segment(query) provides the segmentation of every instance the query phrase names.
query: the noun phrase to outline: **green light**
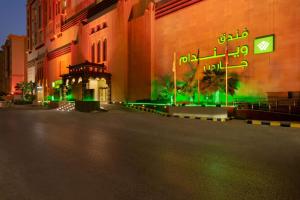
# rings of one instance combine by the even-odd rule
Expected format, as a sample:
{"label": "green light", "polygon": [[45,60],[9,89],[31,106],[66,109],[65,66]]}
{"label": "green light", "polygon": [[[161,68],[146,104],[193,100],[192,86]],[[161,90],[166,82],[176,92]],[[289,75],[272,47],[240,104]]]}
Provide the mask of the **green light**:
{"label": "green light", "polygon": [[88,97],[84,97],[83,101],[94,101],[96,100],[92,97],[86,96]]}
{"label": "green light", "polygon": [[74,96],[71,94],[70,94],[66,96],[67,101],[71,101],[74,100]]}
{"label": "green light", "polygon": [[235,40],[244,39],[248,38],[249,32],[247,28],[246,27],[242,33],[243,34],[240,34],[238,29],[236,32],[236,34],[228,34],[228,35],[225,33],[221,35],[218,39],[218,43],[221,45],[226,43],[227,42],[233,41]]}
{"label": "green light", "polygon": [[145,103],[131,102],[127,102],[127,104],[134,105],[148,105],[163,106],[170,105],[172,104],[166,103]]}
{"label": "green light", "polygon": [[257,54],[270,53],[274,52],[274,44],[275,36],[273,35],[270,35],[261,37],[255,39],[254,44],[254,54]]}
{"label": "green light", "polygon": [[60,88],[61,83],[62,85],[62,80],[57,80],[53,82],[52,83],[52,88],[58,89],[59,88]]}

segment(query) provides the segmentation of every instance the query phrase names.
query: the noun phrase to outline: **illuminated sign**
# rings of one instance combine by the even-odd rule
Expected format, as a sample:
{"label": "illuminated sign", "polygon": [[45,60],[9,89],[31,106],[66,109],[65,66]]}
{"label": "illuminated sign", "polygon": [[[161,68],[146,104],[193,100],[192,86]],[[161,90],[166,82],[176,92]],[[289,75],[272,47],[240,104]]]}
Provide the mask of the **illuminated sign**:
{"label": "illuminated sign", "polygon": [[[204,71],[208,71],[207,70],[209,71],[218,70],[225,70],[226,67],[225,66],[221,60],[219,63],[211,65],[205,65],[204,67]],[[247,60],[243,60],[239,65],[228,65],[227,68],[228,69],[245,68],[248,67],[248,62]]]}
{"label": "illuminated sign", "polygon": [[[231,57],[238,58],[241,56],[246,57],[249,53],[249,46],[247,45],[243,45],[241,46],[237,46],[235,50],[236,51],[226,53],[226,52],[219,54],[216,46],[213,51],[214,51],[213,55],[209,55],[204,57],[200,57],[199,54],[201,53],[193,54],[189,53],[189,54],[179,57],[179,64],[180,65],[188,63],[200,63],[200,61],[202,61],[221,58]],[[218,43],[221,45],[226,44],[227,46],[228,42],[230,42],[236,40],[244,39],[248,38],[249,34],[249,32],[247,28],[245,28],[241,35],[238,29],[235,34],[227,34],[225,33],[221,35],[218,39]],[[218,61],[220,62],[217,64],[203,66],[203,71],[210,70],[223,70],[226,68],[222,61]],[[247,60],[243,60],[239,65],[228,65],[227,68],[228,69],[244,68],[248,67],[248,62]]]}
{"label": "illuminated sign", "polygon": [[255,39],[254,44],[254,54],[257,54],[270,53],[274,52],[274,35],[270,35],[261,37]]}
{"label": "illuminated sign", "polygon": [[226,41],[228,42],[240,39],[244,39],[248,38],[249,32],[247,28],[246,27],[240,36],[239,31],[240,30],[237,30],[235,35],[231,34],[226,35],[226,33],[225,33],[221,36],[219,37],[218,41],[219,45],[220,43],[221,45],[226,43]]}
{"label": "illuminated sign", "polygon": [[[219,54],[217,53],[217,49],[215,46],[214,51],[214,55],[203,57],[199,57],[195,54],[189,54],[185,56],[181,56],[179,61],[179,65],[181,65],[183,63],[188,63],[195,62],[212,59],[221,58],[226,56],[226,54]],[[236,57],[240,57],[241,53],[243,56],[247,56],[249,52],[249,48],[248,45],[244,45],[240,47],[240,46],[237,47],[235,52],[228,53],[228,56],[236,58]]]}
{"label": "illuminated sign", "polygon": [[61,83],[62,85],[62,80],[57,80],[53,82],[52,83],[52,88],[56,88],[56,89],[60,88]]}

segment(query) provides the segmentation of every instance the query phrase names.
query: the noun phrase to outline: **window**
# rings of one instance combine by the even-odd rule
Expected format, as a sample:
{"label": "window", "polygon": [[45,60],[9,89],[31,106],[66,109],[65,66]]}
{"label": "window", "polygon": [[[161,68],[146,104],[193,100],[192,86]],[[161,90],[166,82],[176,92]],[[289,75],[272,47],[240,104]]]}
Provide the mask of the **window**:
{"label": "window", "polygon": [[91,30],[91,34],[95,33],[95,29],[93,27]]}
{"label": "window", "polygon": [[58,1],[55,6],[56,6],[56,12],[55,10],[56,15],[59,15],[60,14],[60,10],[61,2]]}
{"label": "window", "polygon": [[44,5],[43,13],[44,11],[43,16],[45,23],[46,24],[47,24],[48,16],[48,6],[47,2],[48,4],[47,0]]}
{"label": "window", "polygon": [[68,1],[64,0],[62,2],[62,13],[64,14],[67,7],[67,2]]}
{"label": "window", "polygon": [[96,30],[99,31],[101,29],[100,25],[98,25]]}
{"label": "window", "polygon": [[39,30],[41,28],[42,24],[42,19],[41,10],[41,6],[39,6],[38,9],[38,24]]}
{"label": "window", "polygon": [[97,45],[97,63],[99,63],[101,59],[100,56],[101,58],[101,42],[99,41]]}
{"label": "window", "polygon": [[107,61],[107,40],[106,38],[103,42],[103,61]]}
{"label": "window", "polygon": [[61,2],[59,0],[57,5],[58,9],[58,14],[60,14],[60,12]]}
{"label": "window", "polygon": [[63,0],[63,8],[66,8],[67,6],[67,0]]}
{"label": "window", "polygon": [[95,44],[93,44],[91,48],[91,62],[93,62],[94,64],[95,60]]}
{"label": "window", "polygon": [[51,1],[49,1],[49,13],[48,11],[49,15],[49,20],[51,20],[52,16],[52,8]]}

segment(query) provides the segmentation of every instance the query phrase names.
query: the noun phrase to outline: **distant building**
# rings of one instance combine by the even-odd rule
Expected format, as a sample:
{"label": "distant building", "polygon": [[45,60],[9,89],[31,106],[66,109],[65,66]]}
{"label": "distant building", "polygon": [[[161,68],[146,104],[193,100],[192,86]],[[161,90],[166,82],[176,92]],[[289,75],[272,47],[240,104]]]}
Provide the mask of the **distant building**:
{"label": "distant building", "polygon": [[5,72],[4,68],[5,64],[4,66],[4,51],[0,50],[0,93],[4,92],[6,90],[5,86],[4,75],[4,70]]}
{"label": "distant building", "polygon": [[26,54],[26,40],[27,42],[26,36],[10,35],[9,35],[5,43],[2,47],[3,51],[3,56],[4,60],[3,65],[0,72],[1,74],[1,89],[6,93],[10,93],[12,94],[16,92],[15,87],[17,83],[21,82],[26,80],[26,71],[27,73],[26,63],[27,59]]}
{"label": "distant building", "polygon": [[[224,70],[227,62],[229,74],[233,72],[239,74],[239,84],[235,95],[230,98],[230,102],[242,100],[250,101],[271,96],[293,97],[300,94],[300,56],[299,27],[297,15],[300,11],[300,1],[288,0],[284,1],[264,0],[243,1],[217,0],[103,0],[27,0],[28,68],[28,79],[37,82],[44,97],[64,96],[64,86],[70,88],[75,99],[82,99],[85,91],[94,99],[104,102],[134,100],[156,98],[159,88],[152,83],[166,76],[173,77],[172,67],[174,60],[174,52],[176,52],[177,80],[183,82],[192,68],[197,68],[193,83],[197,83],[197,79],[203,78],[203,72],[216,69]],[[216,92],[215,97],[216,101],[224,101],[224,92]],[[191,100],[182,98],[179,90],[177,97],[187,101]],[[209,98],[202,93],[201,100]]]}

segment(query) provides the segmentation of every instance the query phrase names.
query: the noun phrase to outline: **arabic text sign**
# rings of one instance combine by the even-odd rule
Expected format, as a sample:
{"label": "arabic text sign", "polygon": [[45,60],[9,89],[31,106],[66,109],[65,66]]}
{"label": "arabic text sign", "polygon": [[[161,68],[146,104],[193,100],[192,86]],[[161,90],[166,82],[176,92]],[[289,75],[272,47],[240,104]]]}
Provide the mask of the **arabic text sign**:
{"label": "arabic text sign", "polygon": [[[214,54],[210,56],[202,57],[198,57],[197,54],[190,54],[183,56],[180,57],[179,64],[180,65],[187,63],[191,63],[200,61],[213,59],[226,57],[226,54],[218,54],[217,52],[217,48],[214,48]],[[236,58],[241,56],[239,55],[247,56],[249,52],[249,48],[248,45],[242,45],[244,46],[240,46],[236,47],[236,51],[234,52],[228,53],[229,58],[230,57],[232,57]]]}
{"label": "arabic text sign", "polygon": [[228,42],[240,39],[244,39],[248,38],[249,32],[247,28],[246,27],[240,36],[239,30],[237,30],[235,35],[233,34],[228,34],[228,35],[225,33],[218,38],[218,43],[221,44],[221,45],[226,43],[227,42]]}
{"label": "arabic text sign", "polygon": [[[205,65],[204,68],[204,72],[206,71],[221,70],[225,70],[226,68],[226,67],[221,60],[219,63],[210,65]],[[247,60],[243,60],[239,65],[233,65],[227,66],[227,69],[233,69],[242,68],[244,69],[248,67],[248,62]]]}
{"label": "arabic text sign", "polygon": [[[185,64],[188,63],[198,63],[199,65],[200,61],[202,61],[221,58],[225,58],[227,53],[223,53],[219,54],[218,53],[217,47],[215,47],[213,51],[213,55],[210,55],[203,57],[200,56],[200,52],[199,49],[197,54],[190,53],[186,55],[180,57],[179,61],[179,65]],[[239,30],[237,30],[235,35],[233,34],[228,34],[224,33],[218,38],[218,42],[220,45],[227,44],[232,41],[241,39],[245,39],[249,37],[249,32],[247,28],[245,28],[243,32],[240,34]],[[236,51],[230,52],[228,53],[228,57],[230,57],[239,58],[242,54],[243,58],[249,54],[249,46],[247,45],[243,45],[241,46],[237,46],[235,50]],[[225,68],[221,60],[218,64],[216,64],[203,66],[204,71],[217,69],[218,70],[224,70]],[[243,68],[249,67],[248,66],[248,62],[247,60],[243,60],[240,64],[240,65],[227,66],[228,69]]]}

